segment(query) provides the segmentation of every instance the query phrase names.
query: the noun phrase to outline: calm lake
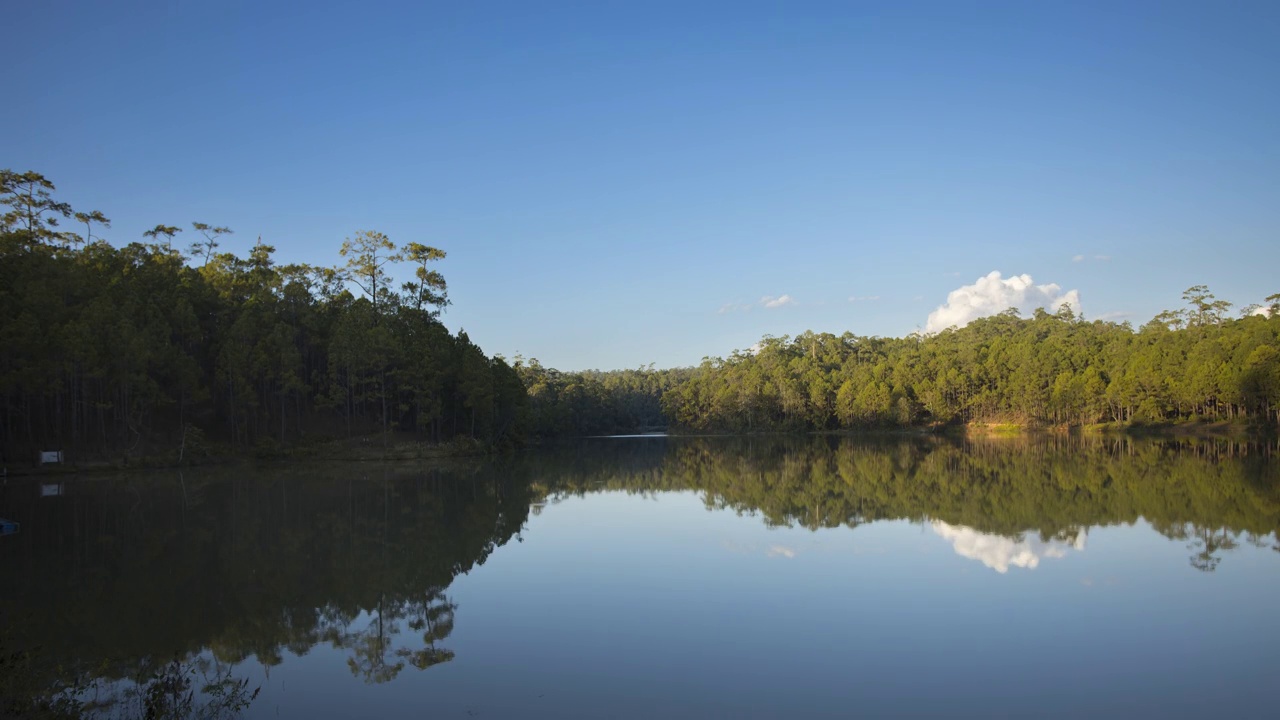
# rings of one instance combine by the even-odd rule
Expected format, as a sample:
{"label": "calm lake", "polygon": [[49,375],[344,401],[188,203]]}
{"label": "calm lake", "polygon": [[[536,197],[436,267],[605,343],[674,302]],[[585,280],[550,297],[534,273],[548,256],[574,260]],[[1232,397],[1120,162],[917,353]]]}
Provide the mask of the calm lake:
{"label": "calm lake", "polygon": [[110,682],[177,657],[248,680],[262,691],[243,716],[254,718],[378,717],[521,718],[962,716],[967,717],[1274,717],[1280,697],[1280,452],[1275,444],[1058,438],[970,441],[809,438],[600,438],[491,460],[422,465],[329,464],[175,471],[119,478],[11,479],[0,490],[0,516],[22,523],[20,533],[0,538],[0,613],[11,645],[38,646],[42,667],[79,666]]}

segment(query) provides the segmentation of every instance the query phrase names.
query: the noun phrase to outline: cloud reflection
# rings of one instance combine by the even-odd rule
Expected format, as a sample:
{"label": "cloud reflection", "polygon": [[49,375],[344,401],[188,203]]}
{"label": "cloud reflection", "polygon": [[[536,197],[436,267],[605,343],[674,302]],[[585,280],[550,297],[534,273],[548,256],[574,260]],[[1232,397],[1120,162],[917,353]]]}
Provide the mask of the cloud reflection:
{"label": "cloud reflection", "polygon": [[952,544],[956,554],[966,558],[977,560],[1000,573],[1007,573],[1011,566],[1034,570],[1043,558],[1060,558],[1065,556],[1069,550],[1084,551],[1086,539],[1086,530],[1080,529],[1072,541],[1057,538],[1045,541],[1036,536],[1018,539],[980,532],[966,526],[955,526],[936,520],[929,523],[935,533]]}

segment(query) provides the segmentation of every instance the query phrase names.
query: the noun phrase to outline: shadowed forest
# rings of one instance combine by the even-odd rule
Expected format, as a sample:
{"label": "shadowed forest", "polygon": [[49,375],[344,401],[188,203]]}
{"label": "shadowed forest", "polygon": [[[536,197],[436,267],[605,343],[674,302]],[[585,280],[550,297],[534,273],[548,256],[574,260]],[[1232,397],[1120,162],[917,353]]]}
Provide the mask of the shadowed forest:
{"label": "shadowed forest", "polygon": [[103,212],[78,210],[56,198],[54,183],[36,172],[0,171],[0,399],[0,447],[8,464],[28,461],[38,450],[63,449],[73,459],[161,456],[181,463],[229,453],[264,453],[373,435],[437,443],[459,437],[504,446],[540,437],[599,434],[662,428],[687,431],[817,431],[987,423],[1062,426],[1227,420],[1273,428],[1280,419],[1280,293],[1238,313],[1202,285],[1185,291],[1186,308],[1162,313],[1137,330],[1127,323],[1088,321],[1069,309],[1022,318],[1016,308],[936,335],[887,338],[811,333],[763,340],[754,348],[690,368],[560,372],[530,360],[489,356],[461,331],[452,334],[439,320],[449,303],[446,280],[434,267],[446,252],[418,242],[397,243],[375,231],[358,232],[336,249],[339,262],[331,267],[279,263],[270,244],[256,242],[244,257],[223,250],[233,230],[212,224],[158,225],[136,241],[108,243],[109,219]]}

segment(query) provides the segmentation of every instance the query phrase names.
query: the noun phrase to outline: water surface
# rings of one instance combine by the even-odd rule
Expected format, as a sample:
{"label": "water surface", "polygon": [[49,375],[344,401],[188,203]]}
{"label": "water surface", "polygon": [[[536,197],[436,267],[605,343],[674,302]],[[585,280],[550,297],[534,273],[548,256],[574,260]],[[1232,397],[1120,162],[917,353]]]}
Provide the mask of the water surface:
{"label": "water surface", "polygon": [[116,479],[82,478],[56,484],[12,479],[0,492],[0,515],[22,522],[21,533],[0,539],[1,611],[14,643],[38,645],[47,665],[79,666],[112,680],[179,656],[228,670],[262,688],[247,717],[537,717],[1164,716],[1270,716],[1275,706],[1274,669],[1280,661],[1280,552],[1280,468],[1274,444],[1049,439],[962,443],[927,440],[871,442],[829,438],[648,438],[596,439],[495,460],[430,466],[350,464],[172,472]]}

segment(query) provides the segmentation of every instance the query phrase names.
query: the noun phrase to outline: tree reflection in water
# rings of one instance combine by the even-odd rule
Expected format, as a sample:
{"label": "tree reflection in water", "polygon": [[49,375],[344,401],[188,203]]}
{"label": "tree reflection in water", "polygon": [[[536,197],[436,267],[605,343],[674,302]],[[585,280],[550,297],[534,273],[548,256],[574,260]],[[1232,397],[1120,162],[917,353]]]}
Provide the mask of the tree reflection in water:
{"label": "tree reflection in water", "polygon": [[449,586],[520,532],[531,512],[567,498],[597,492],[653,493],[696,490],[707,507],[756,516],[767,525],[830,528],[904,519],[932,528],[962,553],[1000,571],[1083,549],[1090,528],[1146,522],[1168,538],[1188,544],[1194,568],[1212,572],[1242,542],[1275,549],[1280,507],[1276,444],[1077,438],[976,442],[913,438],[867,441],[830,437],[745,438],[597,440],[496,459],[452,463],[428,469],[407,465],[358,470],[299,465],[237,470],[193,470],[144,476],[68,480],[59,496],[41,496],[39,483],[13,479],[0,489],[0,503],[23,531],[0,542],[0,573],[8,592],[0,596],[0,622],[20,630],[13,643],[42,647],[48,661],[32,672],[51,681],[58,666],[124,679],[158,658],[208,653],[219,663],[236,664],[252,657],[269,667],[324,643],[346,650],[351,673],[369,683],[390,682],[408,667],[423,670],[455,658],[447,644],[460,610],[448,595]]}

